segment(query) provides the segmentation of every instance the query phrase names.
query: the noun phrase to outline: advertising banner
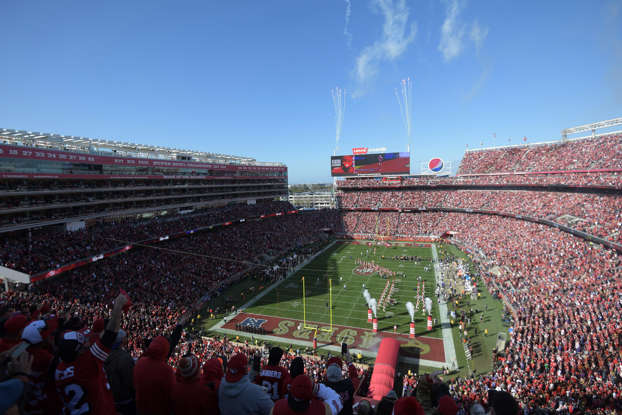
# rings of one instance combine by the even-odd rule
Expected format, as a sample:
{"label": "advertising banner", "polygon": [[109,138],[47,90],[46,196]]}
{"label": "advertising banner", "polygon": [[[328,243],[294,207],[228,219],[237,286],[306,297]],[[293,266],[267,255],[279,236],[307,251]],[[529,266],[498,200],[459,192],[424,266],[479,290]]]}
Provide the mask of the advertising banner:
{"label": "advertising banner", "polygon": [[368,148],[366,147],[361,147],[357,148],[353,148],[352,150],[353,155],[366,154],[368,153]]}

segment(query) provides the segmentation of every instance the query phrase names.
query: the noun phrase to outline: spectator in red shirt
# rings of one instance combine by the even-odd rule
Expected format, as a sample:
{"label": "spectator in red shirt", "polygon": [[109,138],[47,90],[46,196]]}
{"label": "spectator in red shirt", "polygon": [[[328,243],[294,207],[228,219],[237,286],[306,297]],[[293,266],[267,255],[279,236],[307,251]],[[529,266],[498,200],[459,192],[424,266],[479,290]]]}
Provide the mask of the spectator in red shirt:
{"label": "spectator in red shirt", "polygon": [[219,414],[217,391],[211,389],[202,383],[199,377],[200,368],[200,364],[196,356],[192,354],[187,354],[180,359],[178,366],[176,381],[173,387],[172,395],[173,405],[173,413],[176,415],[184,415]]}
{"label": "spectator in red shirt", "polygon": [[152,341],[147,350],[138,361],[134,369],[134,384],[136,392],[136,401],[137,411],[139,415],[170,415],[172,408],[172,399],[171,395],[175,379],[173,370],[167,363],[167,359],[170,349],[169,341],[164,336],[157,336]]}
{"label": "spectator in red shirt", "polygon": [[55,373],[56,388],[63,401],[64,409],[67,413],[102,415],[108,415],[115,412],[114,402],[103,366],[109,351],[116,338],[119,328],[122,310],[128,299],[123,295],[119,295],[115,300],[111,318],[101,339],[92,344],[89,349],[86,349],[87,339],[81,332],[75,331],[65,332],[59,344],[59,355],[61,359]]}
{"label": "spectator in red shirt", "polygon": [[270,349],[269,354],[268,364],[262,368],[255,380],[255,383],[261,385],[271,398],[274,401],[284,398],[287,393],[287,387],[289,374],[286,368],[279,365],[280,360],[283,355],[283,350],[277,346]]}

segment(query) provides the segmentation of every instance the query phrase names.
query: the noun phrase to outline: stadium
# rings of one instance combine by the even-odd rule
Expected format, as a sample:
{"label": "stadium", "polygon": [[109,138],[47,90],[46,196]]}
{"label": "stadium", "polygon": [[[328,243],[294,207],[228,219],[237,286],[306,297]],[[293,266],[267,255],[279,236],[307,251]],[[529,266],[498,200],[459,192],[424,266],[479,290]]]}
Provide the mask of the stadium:
{"label": "stadium", "polygon": [[[38,366],[31,379],[44,391],[25,404],[51,414],[60,403],[44,373],[54,359],[54,338],[59,328],[101,334],[121,291],[131,304],[122,317],[124,353],[135,360],[136,405],[147,414],[149,404],[141,403],[139,362],[149,354],[151,339],[170,335],[169,368],[180,367],[191,351],[204,364],[214,357],[227,360],[240,353],[267,366],[276,347],[282,347],[284,366],[303,355],[306,372],[318,383],[327,375],[327,358],[338,355],[352,364],[343,375],[353,383],[355,408],[364,400],[380,405],[392,389],[398,397],[420,392],[428,374],[442,377],[453,400],[462,408],[489,400],[489,390],[508,390],[525,410],[572,408],[587,412],[617,408],[621,389],[621,288],[622,134],[596,132],[599,127],[622,124],[622,119],[582,126],[575,132],[592,131],[588,137],[466,151],[455,176],[443,175],[442,160],[432,161],[427,175],[411,175],[398,160],[397,175],[385,154],[376,174],[367,174],[374,152],[365,156],[366,175],[353,174],[335,182],[339,209],[298,210],[282,199],[287,195],[287,167],[279,162],[262,163],[250,158],[6,129],[0,131],[1,228],[3,352],[26,340]],[[44,321],[44,330],[31,330],[38,321]],[[554,159],[555,170],[540,169]]]}
{"label": "stadium", "polygon": [[622,415],[622,0],[493,2],[462,0],[165,1],[49,2],[0,2],[0,92],[0,415]]}

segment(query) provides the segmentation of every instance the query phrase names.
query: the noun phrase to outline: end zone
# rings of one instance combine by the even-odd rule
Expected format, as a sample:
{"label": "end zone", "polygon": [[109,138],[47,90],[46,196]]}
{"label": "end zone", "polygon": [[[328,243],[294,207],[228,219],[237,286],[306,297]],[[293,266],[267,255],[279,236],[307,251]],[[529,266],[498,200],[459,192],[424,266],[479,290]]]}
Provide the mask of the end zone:
{"label": "end zone", "polygon": [[[418,336],[413,339],[409,339],[407,334],[397,334],[385,331],[376,333],[368,330],[347,326],[333,325],[333,329],[330,333],[330,326],[324,323],[315,323],[307,321],[307,325],[325,328],[323,332],[317,331],[317,338],[318,346],[338,353],[342,342],[346,343],[353,352],[368,356],[375,357],[381,340],[385,337],[390,337],[398,340],[401,348],[400,355],[408,361],[415,360],[422,366],[437,367],[449,366],[452,361],[446,361],[445,347],[443,339],[423,336]],[[241,312],[226,322],[222,321],[211,329],[214,331],[229,335],[239,335],[250,336],[267,341],[291,343],[305,347],[312,347],[313,336],[314,330],[302,327],[301,320]],[[258,330],[263,329],[265,334],[253,334],[250,329]]]}

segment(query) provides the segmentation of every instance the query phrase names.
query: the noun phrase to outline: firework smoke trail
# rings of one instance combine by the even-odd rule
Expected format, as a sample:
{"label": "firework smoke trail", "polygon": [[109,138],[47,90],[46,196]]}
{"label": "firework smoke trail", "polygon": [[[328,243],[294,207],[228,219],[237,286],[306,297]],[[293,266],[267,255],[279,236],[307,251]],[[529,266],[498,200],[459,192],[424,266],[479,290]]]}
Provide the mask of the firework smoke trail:
{"label": "firework smoke trail", "polygon": [[363,295],[368,306],[369,308],[370,304],[371,297],[368,290],[366,288],[363,293]]}
{"label": "firework smoke trail", "polygon": [[377,318],[377,303],[376,299],[372,298],[370,300],[370,307],[374,316],[374,318]]}
{"label": "firework smoke trail", "polygon": [[408,312],[411,318],[411,322],[414,322],[414,317],[415,309],[413,303],[409,301],[405,304]]}
{"label": "firework smoke trail", "polygon": [[340,141],[343,118],[346,106],[346,91],[337,87],[331,90],[331,94],[335,113],[336,129],[336,137],[335,156],[339,147],[339,141]]}
{"label": "firework smoke trail", "polygon": [[411,116],[412,108],[411,109],[412,101],[412,82],[410,78],[406,78],[401,80],[400,85],[400,91],[396,88],[394,92],[400,108],[400,112],[407,134],[409,141],[409,148],[412,128],[412,120]]}

